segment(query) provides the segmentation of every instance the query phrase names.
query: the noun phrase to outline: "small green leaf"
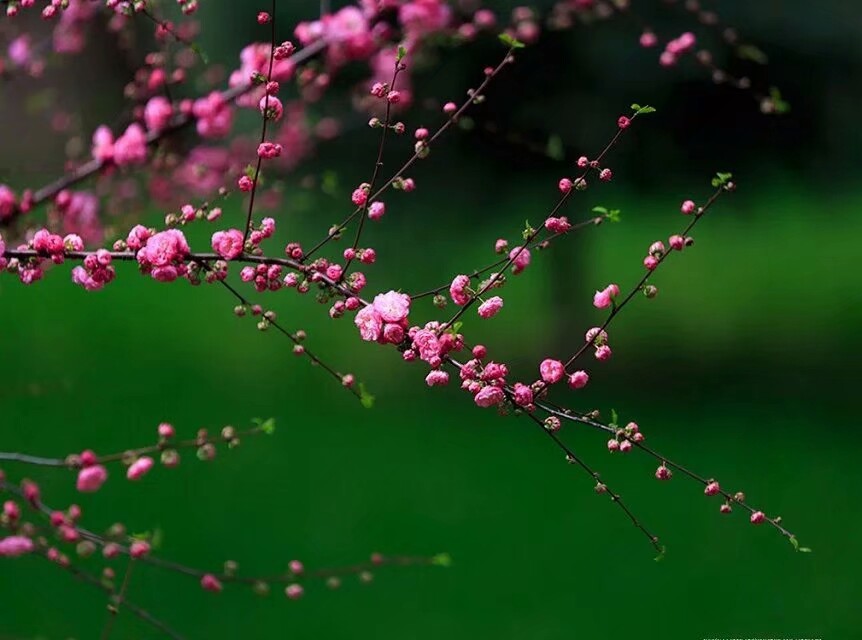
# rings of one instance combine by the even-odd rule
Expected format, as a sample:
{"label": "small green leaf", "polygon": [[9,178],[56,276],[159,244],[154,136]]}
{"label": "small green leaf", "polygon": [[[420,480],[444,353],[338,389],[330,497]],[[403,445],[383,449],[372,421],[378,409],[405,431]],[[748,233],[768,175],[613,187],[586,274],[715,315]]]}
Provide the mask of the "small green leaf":
{"label": "small green leaf", "polygon": [[618,423],[618,415],[616,410],[615,409],[611,409],[611,419],[610,426],[612,426],[616,427]]}
{"label": "small green leaf", "polygon": [[797,552],[806,553],[811,553],[812,551],[809,547],[801,547],[796,537],[792,535],[789,537],[789,541]]}
{"label": "small green leaf", "polygon": [[754,45],[746,44],[737,46],[736,51],[737,56],[745,60],[749,60],[765,66],[768,62],[768,56],[760,49]]}
{"label": "small green leaf", "polygon": [[666,546],[662,545],[661,548],[659,555],[654,558],[654,562],[659,562],[663,560],[666,555]]}
{"label": "small green leaf", "polygon": [[789,103],[783,99],[779,90],[777,87],[770,87],[770,96],[773,112],[777,114],[784,114],[789,112],[791,108]]}
{"label": "small green leaf", "polygon": [[272,435],[275,430],[275,418],[269,418],[265,420],[259,418],[255,418],[252,422],[264,433],[268,435]]}
{"label": "small green leaf", "polygon": [[323,193],[331,197],[335,196],[338,190],[338,183],[339,185],[338,174],[334,171],[329,170],[324,172],[321,181],[321,189]]}
{"label": "small green leaf", "polygon": [[451,567],[452,560],[450,554],[446,553],[441,553],[434,556],[431,560],[431,564],[436,566],[447,567]]}
{"label": "small green leaf", "polygon": [[631,105],[631,109],[636,112],[638,111],[642,108],[639,104],[635,103],[634,103]]}
{"label": "small green leaf", "polygon": [[360,402],[364,408],[369,409],[373,408],[375,397],[368,392],[363,382],[359,383]]}
{"label": "small green leaf", "polygon": [[621,210],[617,209],[611,209],[606,215],[607,219],[611,222],[619,222],[620,218]]}
{"label": "small green leaf", "polygon": [[402,45],[398,45],[397,57],[397,61],[400,62],[406,57],[407,53],[406,47]]}
{"label": "small green leaf", "polygon": [[[656,108],[648,105],[643,106],[635,105],[632,106],[635,111],[635,115],[644,115],[656,112]],[[637,106],[636,110],[635,106]]]}
{"label": "small green leaf", "polygon": [[554,160],[560,161],[564,159],[564,148],[562,140],[559,135],[551,135],[546,146],[546,155],[550,158]]}
{"label": "small green leaf", "polygon": [[608,209],[604,207],[600,206],[597,206],[593,207],[592,212],[601,214],[606,215],[608,214]]}
{"label": "small green leaf", "polygon": [[209,65],[209,58],[205,51],[204,51],[196,41],[191,44],[191,48],[194,52],[201,60],[204,65]]}
{"label": "small green leaf", "polygon": [[508,33],[501,33],[498,37],[501,42],[506,45],[512,49],[521,49],[525,47],[525,44],[521,42]]}
{"label": "small green leaf", "polygon": [[445,332],[450,333],[453,335],[457,335],[464,323],[460,321],[457,321],[451,325]]}
{"label": "small green leaf", "polygon": [[525,220],[525,227],[522,233],[523,240],[526,240],[535,234],[535,230],[531,225],[528,220]]}
{"label": "small green leaf", "polygon": [[732,178],[732,174],[728,172],[729,173],[718,172],[712,180],[711,183],[713,187],[717,188],[723,186],[728,183],[731,178]]}

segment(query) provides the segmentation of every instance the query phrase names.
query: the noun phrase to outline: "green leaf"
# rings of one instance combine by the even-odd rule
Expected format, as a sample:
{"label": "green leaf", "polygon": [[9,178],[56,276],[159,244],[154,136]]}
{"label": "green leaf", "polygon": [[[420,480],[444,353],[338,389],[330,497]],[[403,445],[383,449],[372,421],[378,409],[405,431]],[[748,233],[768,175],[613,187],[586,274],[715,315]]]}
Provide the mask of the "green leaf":
{"label": "green leaf", "polygon": [[611,409],[611,419],[610,426],[617,426],[618,422],[618,415],[616,410],[615,409]]}
{"label": "green leaf", "polygon": [[457,335],[464,323],[460,321],[456,321],[445,331],[454,335]]}
{"label": "green leaf", "polygon": [[811,553],[813,549],[806,547],[801,547],[798,541],[795,536],[791,535],[789,538],[789,540],[792,545],[797,552],[806,553]]}
{"label": "green leaf", "polygon": [[608,214],[608,209],[604,207],[600,206],[597,206],[593,207],[592,212],[601,214],[606,215]]}
{"label": "green leaf", "polygon": [[321,189],[324,194],[332,197],[337,194],[339,182],[338,175],[335,171],[328,170],[324,172],[321,181]]}
{"label": "green leaf", "polygon": [[268,435],[272,435],[275,430],[275,418],[270,418],[263,420],[259,418],[255,418],[252,422],[264,433]]}
{"label": "green leaf", "polygon": [[431,560],[431,564],[437,566],[446,567],[450,567],[452,562],[450,554],[446,553],[441,553],[434,556]]}
{"label": "green leaf", "polygon": [[765,66],[768,62],[768,56],[760,49],[754,45],[746,44],[737,46],[736,51],[737,56],[745,60],[749,60]]}
{"label": "green leaf", "polygon": [[659,555],[654,558],[654,561],[659,562],[663,560],[666,555],[666,546],[662,545],[661,548]]}
{"label": "green leaf", "polygon": [[400,62],[406,57],[407,53],[406,47],[402,46],[404,45],[400,45],[398,46],[397,55],[397,61]]}
{"label": "green leaf", "polygon": [[546,155],[553,160],[562,161],[564,158],[564,148],[562,139],[556,134],[549,137],[546,147]]}
{"label": "green leaf", "polygon": [[631,105],[631,109],[636,112],[638,111],[642,108],[639,104],[635,103],[634,103]]}
{"label": "green leaf", "polygon": [[648,105],[642,106],[637,105],[637,109],[634,109],[636,105],[633,105],[633,109],[635,110],[635,115],[644,115],[656,112],[656,108]]}
{"label": "green leaf", "polygon": [[718,172],[712,180],[711,183],[713,187],[717,188],[723,186],[728,183],[732,177],[732,173],[726,172],[728,173]]}
{"label": "green leaf", "polygon": [[498,37],[501,42],[506,45],[512,49],[521,49],[525,47],[525,44],[521,42],[509,34],[507,33],[501,33]]}
{"label": "green leaf", "polygon": [[611,222],[619,222],[620,218],[621,210],[617,209],[611,209],[606,215],[607,219]]}
{"label": "green leaf", "polygon": [[204,51],[196,41],[191,44],[191,48],[194,52],[201,60],[203,64],[208,65],[209,63],[209,58],[205,51]]}
{"label": "green leaf", "polygon": [[779,90],[777,87],[770,87],[770,97],[774,113],[779,114],[785,114],[789,112],[791,108],[789,103],[783,99]]}
{"label": "green leaf", "polygon": [[373,408],[375,397],[368,392],[363,382],[359,383],[360,402],[364,408],[369,409]]}

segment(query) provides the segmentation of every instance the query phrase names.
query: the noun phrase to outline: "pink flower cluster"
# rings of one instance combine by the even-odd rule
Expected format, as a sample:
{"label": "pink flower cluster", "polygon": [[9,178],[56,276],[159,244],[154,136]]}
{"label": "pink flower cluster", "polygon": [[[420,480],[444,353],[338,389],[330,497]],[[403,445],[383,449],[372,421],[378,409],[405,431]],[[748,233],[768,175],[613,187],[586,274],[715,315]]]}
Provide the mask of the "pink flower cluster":
{"label": "pink flower cluster", "polygon": [[377,341],[383,343],[399,344],[404,340],[407,327],[410,307],[410,296],[393,291],[375,296],[373,303],[362,308],[356,315],[354,321],[359,330],[362,339],[368,341]]}
{"label": "pink flower cluster", "polygon": [[669,41],[666,46],[659,59],[660,64],[665,67],[672,66],[676,63],[679,57],[693,48],[696,43],[696,38],[694,34],[690,32],[685,32],[675,39]]}
{"label": "pink flower cluster", "polygon": [[97,128],[93,135],[92,144],[92,154],[94,158],[106,163],[112,162],[120,167],[145,164],[147,157],[147,137],[143,128],[138,123],[131,123],[121,136],[115,140],[113,134],[109,128],[103,125]]}
{"label": "pink flower cluster", "polygon": [[187,274],[189,268],[183,263],[190,251],[189,246],[183,233],[176,229],[170,229],[150,235],[150,230],[138,225],[132,230],[127,240],[128,246],[134,249],[134,244],[144,243],[137,252],[137,260],[143,272],[148,273],[155,279],[162,282],[170,282]]}
{"label": "pink flower cluster", "polygon": [[195,100],[191,107],[191,111],[197,120],[196,125],[198,134],[204,138],[216,139],[225,137],[230,133],[233,123],[233,106],[226,101],[220,92],[214,91],[208,95]]}
{"label": "pink flower cluster", "polygon": [[96,253],[87,255],[84,260],[82,265],[76,266],[72,271],[72,278],[73,282],[89,291],[94,291],[102,288],[113,280],[115,276],[115,268],[111,266],[112,258],[111,253],[104,249],[99,249]]}

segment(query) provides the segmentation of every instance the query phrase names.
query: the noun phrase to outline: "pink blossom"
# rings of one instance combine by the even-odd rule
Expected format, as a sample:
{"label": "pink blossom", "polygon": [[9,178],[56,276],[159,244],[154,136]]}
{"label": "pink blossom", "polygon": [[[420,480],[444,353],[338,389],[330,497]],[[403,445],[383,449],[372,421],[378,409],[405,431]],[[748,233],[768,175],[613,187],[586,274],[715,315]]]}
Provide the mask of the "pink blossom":
{"label": "pink blossom", "polygon": [[486,319],[494,316],[503,306],[503,300],[500,296],[495,296],[488,299],[479,306],[478,311],[479,316]]}
{"label": "pink blossom", "polygon": [[193,102],[192,112],[196,119],[196,126],[198,134],[205,138],[223,138],[230,132],[233,122],[233,108],[218,91],[213,91],[208,95]]}
{"label": "pink blossom", "polygon": [[200,582],[201,586],[204,590],[217,593],[222,591],[222,585],[220,581],[212,574],[207,573],[202,576]]}
{"label": "pink blossom", "polygon": [[565,374],[565,369],[563,364],[558,360],[550,359],[546,359],[541,362],[539,369],[541,377],[546,383],[553,384],[561,380]]}
{"label": "pink blossom", "polygon": [[385,203],[378,201],[374,201],[376,202],[372,202],[368,209],[368,218],[372,220],[378,220],[384,215],[385,211]]}
{"label": "pink blossom", "polygon": [[360,187],[353,191],[351,198],[351,202],[358,207],[364,205],[368,198],[368,194],[366,190]]}
{"label": "pink blossom", "polygon": [[151,236],[147,239],[145,244],[138,253],[137,258],[141,264],[156,267],[163,267],[184,260],[190,250],[187,242],[183,233],[176,229],[169,229]]}
{"label": "pink blossom", "polygon": [[449,380],[449,375],[447,372],[439,370],[436,370],[429,372],[425,379],[426,383],[429,387],[448,384]]}
{"label": "pink blossom", "polygon": [[681,206],[681,212],[684,214],[689,215],[695,212],[696,208],[696,204],[691,200],[685,200]]}
{"label": "pink blossom", "polygon": [[403,341],[405,333],[404,329],[400,324],[388,323],[384,325],[383,334],[383,341],[394,344],[399,344]]}
{"label": "pink blossom", "polygon": [[751,514],[750,518],[750,522],[755,525],[763,523],[766,519],[765,514],[761,511],[756,511]]}
{"label": "pink blossom", "polygon": [[142,456],[129,466],[127,473],[127,478],[132,481],[140,479],[142,477],[150,471],[154,464],[154,460],[150,457],[146,456]]}
{"label": "pink blossom", "polygon": [[292,600],[296,600],[301,598],[304,593],[304,589],[301,585],[297,584],[289,584],[285,589],[285,593],[288,598]]}
{"label": "pink blossom", "polygon": [[269,119],[276,121],[280,120],[283,114],[284,109],[283,104],[278,97],[270,95],[269,96],[265,95],[260,101],[259,106],[260,111],[263,116]]}
{"label": "pink blossom", "polygon": [[14,535],[0,539],[0,557],[17,557],[33,551],[34,545],[31,539],[27,537],[18,535]]}
{"label": "pink blossom", "polygon": [[420,358],[424,361],[429,362],[433,359],[439,357],[440,353],[440,344],[436,334],[431,330],[423,329],[416,332],[413,336],[413,347],[419,352]]}
{"label": "pink blossom", "polygon": [[159,131],[167,128],[173,114],[173,109],[169,100],[163,96],[155,96],[148,101],[144,109],[144,119],[147,129],[153,131]]}
{"label": "pink blossom", "polygon": [[469,301],[470,297],[467,293],[467,290],[470,284],[470,278],[466,275],[458,275],[453,280],[450,286],[450,295],[454,303],[460,306],[466,305]]}
{"label": "pink blossom", "polygon": [[530,250],[525,247],[514,247],[509,254],[509,259],[513,261],[513,268],[512,270],[513,274],[519,274],[530,264],[531,258]]}
{"label": "pink blossom", "polygon": [[560,217],[550,217],[546,219],[545,224],[546,229],[547,229],[553,233],[560,234],[567,232],[572,228],[566,216]]}
{"label": "pink blossom", "polygon": [[147,140],[145,131],[138,123],[132,123],[125,131],[114,143],[113,155],[113,159],[116,164],[120,166],[136,165],[145,164],[147,157]]}
{"label": "pink blossom", "polygon": [[486,408],[498,405],[504,401],[505,395],[503,391],[495,386],[489,385],[482,388],[474,397],[474,402],[480,407]]}
{"label": "pink blossom", "polygon": [[136,540],[131,543],[129,549],[129,553],[132,558],[139,558],[148,555],[151,549],[150,544],[143,540]]}
{"label": "pink blossom", "polygon": [[525,407],[529,405],[533,402],[533,392],[530,386],[520,383],[516,383],[514,386],[514,400],[516,404],[522,407]]}
{"label": "pink blossom", "polygon": [[356,315],[354,321],[360,332],[361,338],[366,341],[375,341],[380,338],[383,327],[383,321],[379,313],[373,306],[369,305],[361,309]]}
{"label": "pink blossom", "polygon": [[704,491],[704,495],[711,496],[718,494],[720,491],[720,487],[719,483],[715,481],[712,481],[706,484]]}
{"label": "pink blossom", "polygon": [[373,307],[382,319],[386,322],[399,323],[407,319],[410,308],[410,297],[406,294],[399,293],[395,291],[390,291],[384,294],[378,294],[373,301]]}
{"label": "pink blossom", "polygon": [[576,389],[580,389],[586,386],[589,380],[589,376],[588,373],[582,370],[580,370],[573,373],[569,378],[568,383],[571,388]]}
{"label": "pink blossom", "polygon": [[94,158],[102,162],[108,162],[113,160],[114,154],[114,138],[110,128],[104,125],[97,127],[92,138],[92,147],[91,151]]}
{"label": "pink blossom", "polygon": [[224,231],[217,231],[212,236],[211,242],[213,250],[226,260],[232,260],[240,256],[243,251],[243,235],[241,231],[232,228]]}
{"label": "pink blossom", "polygon": [[612,354],[611,348],[607,345],[601,345],[596,348],[595,355],[595,359],[602,361],[606,360],[610,358]]}
{"label": "pink blossom", "polygon": [[593,303],[595,307],[600,309],[608,307],[611,305],[613,298],[619,295],[619,289],[617,285],[611,284],[604,289],[595,293]]}
{"label": "pink blossom", "polygon": [[77,479],[76,487],[79,492],[96,492],[107,479],[108,473],[104,466],[97,464],[95,465],[86,467],[80,470]]}

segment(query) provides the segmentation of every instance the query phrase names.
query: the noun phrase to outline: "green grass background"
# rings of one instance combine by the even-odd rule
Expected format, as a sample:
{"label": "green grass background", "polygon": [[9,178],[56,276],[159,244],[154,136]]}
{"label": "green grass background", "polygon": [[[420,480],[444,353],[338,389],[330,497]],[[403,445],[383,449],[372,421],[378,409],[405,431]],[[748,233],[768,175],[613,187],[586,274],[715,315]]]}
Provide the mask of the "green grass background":
{"label": "green grass background", "polygon": [[[644,155],[643,145],[674,135],[672,87],[630,97],[658,105],[656,117],[614,154],[621,164],[614,183],[586,193],[567,213],[578,221],[597,203],[622,208],[624,222],[585,231],[545,253],[503,290],[507,306],[493,321],[466,320],[466,335],[479,337],[522,378],[530,378],[539,359],[571,350],[602,316],[590,305],[592,290],[614,280],[625,289],[638,279],[646,246],[680,229],[679,200],[707,196],[709,174],[728,167],[737,173],[740,191],[720,203],[697,230],[695,246],[667,263],[655,279],[660,296],[631,305],[612,327],[613,360],[590,368],[593,378],[586,391],[558,393],[563,401],[638,421],[654,447],[778,515],[814,553],[798,554],[770,528],[750,526],[741,513],[720,517],[717,503],[682,477],[658,484],[650,459],[607,455],[602,435],[569,425],[562,434],[661,538],[668,550],[662,563],[622,515],[526,421],[477,409],[458,388],[426,389],[421,367],[403,365],[394,351],[359,342],[350,320],[329,321],[324,308],[289,291],[261,296],[289,329],[306,328],[309,347],[340,369],[353,371],[378,399],[371,411],[291,352],[286,340],[230,313],[234,302],[218,287],[161,284],[138,277],[132,265],[119,265],[117,283],[94,295],[70,286],[67,266],[53,269],[33,288],[0,277],[0,420],[3,449],[61,456],[90,446],[102,453],[150,443],[160,420],[172,421],[181,434],[273,416],[278,430],[201,464],[188,452],[177,470],[157,468],[142,483],[127,483],[118,471],[98,494],[76,495],[69,472],[4,466],[9,477],[37,477],[47,503],[82,505],[85,525],[100,530],[120,518],[134,531],[161,528],[163,557],[217,570],[225,559],[237,560],[243,573],[272,573],[298,557],[310,568],[354,563],[377,551],[394,554],[452,554],[451,568],[381,569],[370,586],[348,579],[338,592],[310,583],[306,599],[290,603],[278,591],[263,599],[232,585],[219,595],[204,593],[193,579],[138,566],[127,596],[191,638],[550,638],[862,637],[859,617],[858,400],[861,297],[858,281],[860,192],[850,163],[832,180],[802,146],[783,156],[759,141],[749,157],[743,142],[716,148],[714,162],[695,159],[699,142],[667,139],[657,156]],[[401,287],[414,292],[491,261],[495,238],[516,239],[526,217],[537,224],[554,199],[553,185],[565,169],[545,158],[509,162],[508,151],[470,133],[453,135],[416,173],[421,189],[412,196],[392,196],[384,224],[371,226],[367,238],[377,248],[380,264],[367,268],[372,291]],[[96,638],[107,615],[104,596],[34,557],[0,563],[0,636],[12,638]],[[274,247],[297,238],[308,244],[343,214],[349,186],[363,179],[375,149],[372,137],[358,129],[320,152],[305,171],[338,174],[335,198],[289,180]],[[567,144],[578,150],[612,132],[613,119],[584,109],[586,125],[554,120],[553,132],[579,131]],[[114,638],[150,638],[154,632],[122,612]],[[470,60],[461,60],[445,79],[463,88]],[[235,198],[225,205],[225,220],[240,220],[243,204]],[[429,303],[413,310],[416,320],[438,317]],[[521,124],[541,106],[526,98]],[[199,248],[207,245],[205,230],[189,233]],[[847,140],[829,149],[837,158],[849,152]],[[725,134],[738,120],[724,117]],[[391,150],[401,158],[409,144]]]}

